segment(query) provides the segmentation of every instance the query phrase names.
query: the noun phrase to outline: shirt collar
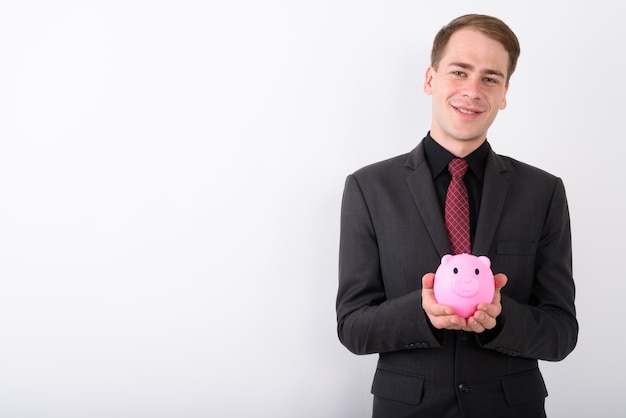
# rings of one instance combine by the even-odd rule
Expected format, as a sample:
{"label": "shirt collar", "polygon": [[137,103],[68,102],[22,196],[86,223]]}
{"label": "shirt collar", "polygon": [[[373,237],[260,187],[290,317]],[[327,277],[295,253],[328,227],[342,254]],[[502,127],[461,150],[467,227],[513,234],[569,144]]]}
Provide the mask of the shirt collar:
{"label": "shirt collar", "polygon": [[[437,177],[445,170],[447,173],[447,167],[449,163],[455,156],[439,144],[431,137],[429,132],[424,140],[425,152],[426,157],[432,172],[433,178]],[[480,147],[464,158],[467,161],[469,168],[482,183],[483,179],[487,157],[491,148],[486,140]]]}

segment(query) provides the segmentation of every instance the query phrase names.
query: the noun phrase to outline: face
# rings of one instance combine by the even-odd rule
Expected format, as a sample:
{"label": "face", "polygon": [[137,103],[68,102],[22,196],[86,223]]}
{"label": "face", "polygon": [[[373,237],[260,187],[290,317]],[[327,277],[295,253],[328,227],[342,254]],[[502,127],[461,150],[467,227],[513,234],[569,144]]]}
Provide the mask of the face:
{"label": "face", "polygon": [[427,69],[424,87],[425,93],[432,96],[432,115],[431,136],[446,149],[460,157],[464,157],[480,146],[485,140],[489,128],[495,119],[498,111],[506,107],[506,95],[508,88],[506,81],[508,66],[508,54],[500,42],[489,38],[477,30],[465,28],[457,31],[452,35],[436,70],[432,66]]}

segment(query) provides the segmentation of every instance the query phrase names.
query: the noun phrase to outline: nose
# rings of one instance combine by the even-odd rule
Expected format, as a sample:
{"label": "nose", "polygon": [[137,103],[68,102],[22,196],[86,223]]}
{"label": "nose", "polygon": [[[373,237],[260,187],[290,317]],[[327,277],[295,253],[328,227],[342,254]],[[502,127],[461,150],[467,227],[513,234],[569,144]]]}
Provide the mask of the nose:
{"label": "nose", "polygon": [[476,78],[468,78],[464,84],[461,93],[463,96],[473,100],[480,99],[481,96],[480,91],[480,79]]}

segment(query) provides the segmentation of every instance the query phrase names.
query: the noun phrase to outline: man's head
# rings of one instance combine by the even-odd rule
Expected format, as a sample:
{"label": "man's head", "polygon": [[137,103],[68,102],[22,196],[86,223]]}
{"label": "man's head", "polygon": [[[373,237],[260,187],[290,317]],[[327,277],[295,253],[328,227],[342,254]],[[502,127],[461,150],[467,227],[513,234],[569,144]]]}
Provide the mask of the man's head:
{"label": "man's head", "polygon": [[433,108],[430,134],[439,144],[458,157],[464,157],[480,146],[486,139],[487,132],[500,110],[505,109],[510,76],[514,69],[519,55],[519,45],[516,37],[510,29],[498,19],[480,15],[467,15],[454,20],[437,34],[433,47],[432,62],[426,72],[424,92],[432,97]]}
{"label": "man's head", "polygon": [[518,39],[512,30],[501,20],[492,16],[476,14],[468,14],[455,19],[440,29],[434,40],[431,55],[431,66],[437,71],[442,56],[449,41],[451,36],[458,30],[464,28],[468,28],[476,30],[482,33],[488,37],[500,43],[509,54],[508,71],[506,77],[507,85],[516,67],[517,61],[520,54],[520,47]]}

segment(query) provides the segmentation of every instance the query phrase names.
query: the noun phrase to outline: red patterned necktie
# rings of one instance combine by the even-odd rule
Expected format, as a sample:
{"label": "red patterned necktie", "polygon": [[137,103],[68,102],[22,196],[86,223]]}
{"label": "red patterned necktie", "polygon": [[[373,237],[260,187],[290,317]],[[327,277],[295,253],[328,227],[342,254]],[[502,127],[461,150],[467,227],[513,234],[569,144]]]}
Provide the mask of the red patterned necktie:
{"label": "red patterned necktie", "polygon": [[445,211],[445,223],[450,241],[453,254],[470,253],[470,233],[469,210],[468,196],[466,187],[462,180],[468,168],[467,162],[463,159],[455,158],[449,162],[448,168],[452,176],[446,196]]}

